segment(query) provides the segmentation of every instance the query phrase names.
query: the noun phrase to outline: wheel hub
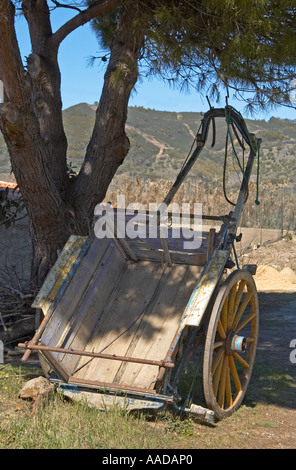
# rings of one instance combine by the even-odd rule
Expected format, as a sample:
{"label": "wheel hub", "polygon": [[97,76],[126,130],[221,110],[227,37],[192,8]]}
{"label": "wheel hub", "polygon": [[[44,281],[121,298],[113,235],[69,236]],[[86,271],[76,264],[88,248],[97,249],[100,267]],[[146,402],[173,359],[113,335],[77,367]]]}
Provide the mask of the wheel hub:
{"label": "wheel hub", "polygon": [[239,352],[243,353],[246,351],[247,347],[247,341],[246,337],[242,336],[235,335],[232,331],[229,331],[227,335],[225,347],[226,351],[226,354],[230,355],[234,352]]}

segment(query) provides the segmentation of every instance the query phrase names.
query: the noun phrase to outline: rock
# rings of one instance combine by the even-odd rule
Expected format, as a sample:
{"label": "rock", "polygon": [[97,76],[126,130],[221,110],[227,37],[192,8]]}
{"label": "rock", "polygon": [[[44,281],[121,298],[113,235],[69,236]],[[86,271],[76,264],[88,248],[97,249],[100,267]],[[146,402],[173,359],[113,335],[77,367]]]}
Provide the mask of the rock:
{"label": "rock", "polygon": [[265,280],[269,281],[275,280],[279,281],[281,278],[279,271],[276,269],[275,265],[271,266],[258,265],[257,270],[255,278],[259,280]]}
{"label": "rock", "polygon": [[282,275],[283,274],[273,267],[269,266],[264,266],[260,265],[262,266],[258,266],[256,274],[254,278],[258,291],[289,292],[291,291],[295,292],[296,285]]}
{"label": "rock", "polygon": [[261,247],[260,243],[252,243],[251,246],[252,250],[256,250]]}
{"label": "rock", "polygon": [[52,392],[55,388],[54,384],[51,384],[49,380],[44,377],[40,376],[41,377],[34,378],[30,380],[23,386],[18,395],[19,398],[26,399],[30,399],[34,401],[41,396],[45,396]]}
{"label": "rock", "polygon": [[296,283],[296,274],[290,267],[286,267],[280,271],[281,277],[292,283]]}

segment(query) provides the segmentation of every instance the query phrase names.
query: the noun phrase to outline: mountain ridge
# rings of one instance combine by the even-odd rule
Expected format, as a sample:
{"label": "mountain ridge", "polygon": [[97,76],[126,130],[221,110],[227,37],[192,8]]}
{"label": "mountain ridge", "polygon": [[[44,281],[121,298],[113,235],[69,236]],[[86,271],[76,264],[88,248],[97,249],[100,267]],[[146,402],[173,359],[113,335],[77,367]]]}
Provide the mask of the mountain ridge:
{"label": "mountain ridge", "polygon": [[[118,168],[117,175],[137,176],[142,179],[156,180],[160,177],[174,179],[191,149],[203,115],[199,112],[183,112],[157,111],[153,109],[140,107],[129,107],[126,127],[126,131],[130,141],[130,151],[123,164]],[[261,182],[295,184],[296,178],[296,167],[295,163],[296,149],[296,120],[283,119],[272,117],[268,120],[245,119],[249,130],[262,140],[260,160]],[[90,139],[95,118],[96,104],[79,103],[64,110],[63,117],[65,130],[68,141],[68,162],[74,170],[78,171],[84,157],[87,145]],[[201,179],[206,182],[216,181],[222,178],[223,170],[225,146],[226,124],[223,119],[216,119],[216,140],[215,149],[211,148],[212,137],[210,132],[207,143],[200,155],[198,164],[194,166],[190,174],[191,177]],[[0,139],[0,179],[10,174],[10,164],[4,140],[1,134]],[[235,180],[237,170],[231,156],[228,164],[228,177],[230,181]],[[229,145],[228,152],[232,151]]]}

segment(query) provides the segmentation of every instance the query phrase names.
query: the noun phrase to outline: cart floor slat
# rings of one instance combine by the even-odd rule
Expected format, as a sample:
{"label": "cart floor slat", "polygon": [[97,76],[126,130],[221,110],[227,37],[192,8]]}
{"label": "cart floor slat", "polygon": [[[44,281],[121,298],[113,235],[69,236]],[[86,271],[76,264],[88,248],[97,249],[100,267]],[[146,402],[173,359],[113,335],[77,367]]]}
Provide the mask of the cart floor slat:
{"label": "cart floor slat", "polygon": [[[164,266],[159,263],[142,261],[128,264],[114,295],[110,300],[107,307],[101,314],[97,312],[98,319],[91,336],[84,349],[89,351],[155,360],[161,360],[165,358],[179,325],[180,320],[191,294],[198,280],[201,271],[201,267],[191,266],[175,265],[171,267]],[[158,373],[158,367],[134,363],[129,363],[96,358],[92,359],[82,357],[76,365],[71,377],[86,380],[95,380],[106,383],[118,383],[124,385],[152,388]]]}

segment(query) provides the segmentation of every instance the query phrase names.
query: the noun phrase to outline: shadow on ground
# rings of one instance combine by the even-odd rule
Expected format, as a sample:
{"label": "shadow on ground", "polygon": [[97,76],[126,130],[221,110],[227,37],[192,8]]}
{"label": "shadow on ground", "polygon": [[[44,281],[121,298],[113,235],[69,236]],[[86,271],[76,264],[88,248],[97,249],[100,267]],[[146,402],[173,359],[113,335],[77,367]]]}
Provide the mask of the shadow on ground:
{"label": "shadow on ground", "polygon": [[293,349],[290,345],[292,340],[296,338],[296,293],[267,293],[259,292],[260,316],[260,331],[256,359],[251,380],[244,402],[246,406],[255,406],[256,403],[260,402],[277,405],[289,409],[296,409],[296,363],[291,362],[291,353]]}

